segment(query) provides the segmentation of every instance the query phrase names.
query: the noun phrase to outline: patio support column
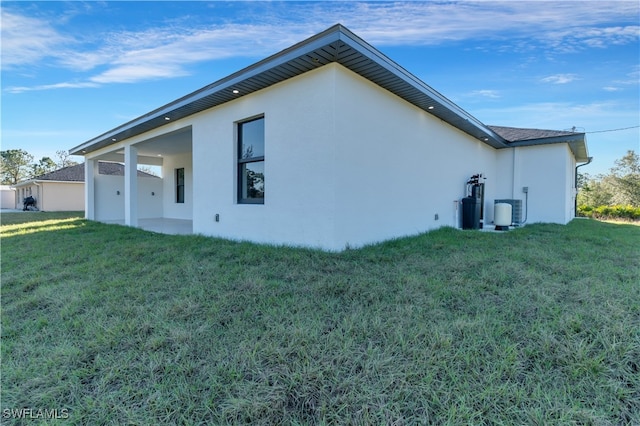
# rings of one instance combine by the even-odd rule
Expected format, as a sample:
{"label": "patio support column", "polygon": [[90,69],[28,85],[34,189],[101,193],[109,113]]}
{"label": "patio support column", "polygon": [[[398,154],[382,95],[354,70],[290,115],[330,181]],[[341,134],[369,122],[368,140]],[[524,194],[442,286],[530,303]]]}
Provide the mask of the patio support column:
{"label": "patio support column", "polygon": [[137,148],[127,144],[124,149],[125,166],[124,175],[125,187],[124,185],[125,205],[125,225],[136,227],[138,226],[138,209],[137,170]]}
{"label": "patio support column", "polygon": [[98,168],[95,160],[86,159],[84,164],[85,178],[84,192],[85,198],[85,218],[89,220],[95,220],[95,176]]}

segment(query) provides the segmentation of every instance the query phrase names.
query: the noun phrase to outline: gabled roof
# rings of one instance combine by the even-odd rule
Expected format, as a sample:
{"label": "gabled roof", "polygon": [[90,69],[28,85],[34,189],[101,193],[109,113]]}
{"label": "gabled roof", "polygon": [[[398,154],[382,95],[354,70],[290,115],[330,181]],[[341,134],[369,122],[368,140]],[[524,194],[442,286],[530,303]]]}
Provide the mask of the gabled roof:
{"label": "gabled roof", "polygon": [[196,91],[111,130],[71,149],[70,155],[83,155],[120,141],[162,126],[168,123],[225,103],[273,85],[330,63],[338,63],[449,124],[495,148],[505,148],[509,146],[503,137],[449,100],[340,24],[336,24],[325,31]]}
{"label": "gabled roof", "polygon": [[[33,182],[45,181],[66,182],[84,182],[85,172],[84,163],[74,165],[65,167],[45,174],[23,181],[16,184],[18,186]],[[124,165],[119,163],[107,162],[100,161],[98,164],[99,174],[105,175],[124,176]],[[158,177],[139,170],[137,172],[137,176],[142,177]]]}

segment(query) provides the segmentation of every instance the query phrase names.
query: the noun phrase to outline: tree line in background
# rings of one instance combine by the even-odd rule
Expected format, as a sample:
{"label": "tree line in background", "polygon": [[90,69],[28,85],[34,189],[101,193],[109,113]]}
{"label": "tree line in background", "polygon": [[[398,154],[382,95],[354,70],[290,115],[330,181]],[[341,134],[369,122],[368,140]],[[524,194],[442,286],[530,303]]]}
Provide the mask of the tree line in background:
{"label": "tree line in background", "polygon": [[625,156],[615,161],[615,165],[607,174],[603,174],[592,177],[586,173],[578,174],[578,193],[577,197],[578,207],[578,214],[583,216],[608,219],[640,220],[640,155],[630,149]]}
{"label": "tree line in background", "polygon": [[13,185],[23,180],[37,177],[61,168],[78,164],[76,161],[71,160],[67,151],[62,150],[56,151],[55,160],[49,157],[44,157],[36,162],[33,155],[22,149],[12,149],[0,151],[0,168],[1,184],[6,185]]}

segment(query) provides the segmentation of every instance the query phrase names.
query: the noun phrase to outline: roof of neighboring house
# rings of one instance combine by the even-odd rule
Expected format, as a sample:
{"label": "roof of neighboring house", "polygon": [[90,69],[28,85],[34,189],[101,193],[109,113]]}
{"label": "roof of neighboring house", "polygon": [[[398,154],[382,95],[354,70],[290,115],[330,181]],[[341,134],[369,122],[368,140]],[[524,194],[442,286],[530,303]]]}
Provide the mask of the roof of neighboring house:
{"label": "roof of neighboring house", "polygon": [[[84,182],[85,172],[84,163],[74,165],[65,167],[36,177],[18,183],[14,186],[18,186],[37,181],[77,182]],[[107,162],[99,161],[98,166],[99,174],[105,175],[124,176],[124,165],[119,163]],[[137,176],[142,177],[153,177],[157,178],[157,176],[138,170],[137,172]]]}
{"label": "roof of neighboring house", "polygon": [[[70,154],[83,155],[167,124],[174,121],[225,103],[281,82],[330,63],[338,63],[427,112],[479,140],[495,148],[506,148],[510,146],[509,141],[397,64],[382,53],[340,24],[336,24],[328,29],[295,45],[209,85],[109,131],[71,149]],[[579,162],[583,155],[586,162],[586,142],[582,133],[582,139],[576,143],[574,153]]]}
{"label": "roof of neighboring house", "polygon": [[38,181],[42,180],[57,181],[71,181],[84,182],[84,163],[66,167],[29,179]]}

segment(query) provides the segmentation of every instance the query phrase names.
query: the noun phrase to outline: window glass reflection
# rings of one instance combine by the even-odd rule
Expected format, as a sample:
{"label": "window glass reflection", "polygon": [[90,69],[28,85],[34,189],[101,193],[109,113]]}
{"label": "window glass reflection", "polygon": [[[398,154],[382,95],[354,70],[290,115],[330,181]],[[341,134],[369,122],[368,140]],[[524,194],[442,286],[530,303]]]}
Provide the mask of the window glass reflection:
{"label": "window glass reflection", "polygon": [[241,124],[240,138],[241,140],[240,159],[249,159],[257,157],[264,157],[264,119],[259,119]]}
{"label": "window glass reflection", "polygon": [[260,118],[238,124],[238,203],[260,204],[264,204],[265,187],[264,176],[265,146],[264,117]]}
{"label": "window glass reflection", "polygon": [[264,189],[265,185],[264,178],[264,161],[246,163],[242,164],[242,171],[241,198],[246,199],[260,199],[264,198]]}

